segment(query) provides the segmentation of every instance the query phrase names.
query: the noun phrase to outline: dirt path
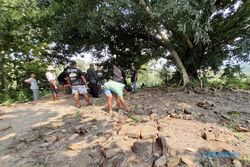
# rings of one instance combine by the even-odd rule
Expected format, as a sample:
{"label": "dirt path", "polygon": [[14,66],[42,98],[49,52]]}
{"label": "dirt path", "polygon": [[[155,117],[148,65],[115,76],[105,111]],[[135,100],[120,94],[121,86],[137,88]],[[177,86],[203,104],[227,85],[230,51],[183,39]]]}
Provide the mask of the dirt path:
{"label": "dirt path", "polygon": [[[55,103],[45,99],[35,103],[19,104],[9,107],[0,107],[0,156],[1,166],[5,167],[22,166],[49,166],[53,167],[58,166],[94,166],[147,166],[155,166],[159,163],[170,166],[206,166],[217,163],[221,166],[235,165],[237,162],[246,167],[250,159],[250,132],[236,132],[235,130],[239,125],[243,130],[250,128],[250,112],[249,108],[250,104],[250,94],[242,92],[217,92],[191,95],[187,95],[181,92],[169,92],[156,89],[152,89],[139,92],[139,93],[126,96],[127,100],[134,112],[126,116],[123,111],[118,111],[114,117],[110,117],[105,110],[105,99],[103,98],[93,101],[94,106],[77,109],[73,105],[71,97],[65,97],[59,102]],[[207,160],[209,159],[202,157],[204,151],[226,151],[236,153],[240,153],[238,157]],[[164,156],[168,159],[164,161]]]}

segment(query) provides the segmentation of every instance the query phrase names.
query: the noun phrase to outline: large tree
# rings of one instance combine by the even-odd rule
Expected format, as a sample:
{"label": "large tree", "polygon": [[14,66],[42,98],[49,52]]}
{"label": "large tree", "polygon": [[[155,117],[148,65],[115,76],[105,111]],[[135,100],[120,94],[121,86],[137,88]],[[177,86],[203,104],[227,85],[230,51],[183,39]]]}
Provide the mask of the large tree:
{"label": "large tree", "polygon": [[120,62],[125,62],[125,66],[134,61],[140,63],[148,60],[154,57],[166,57],[176,66],[178,71],[182,77],[184,85],[188,84],[190,78],[197,78],[197,70],[212,67],[215,71],[221,65],[223,61],[231,57],[240,58],[243,60],[247,60],[249,41],[249,1],[237,0],[218,1],[206,0],[203,1],[193,0],[184,1],[180,0],[118,0],[114,1],[110,0],[63,0],[59,1],[53,0],[50,5],[51,10],[55,12],[50,16],[54,21],[51,29],[55,31],[51,39],[55,41],[59,47],[67,45],[69,53],[89,51],[94,51],[98,57],[106,53]]}

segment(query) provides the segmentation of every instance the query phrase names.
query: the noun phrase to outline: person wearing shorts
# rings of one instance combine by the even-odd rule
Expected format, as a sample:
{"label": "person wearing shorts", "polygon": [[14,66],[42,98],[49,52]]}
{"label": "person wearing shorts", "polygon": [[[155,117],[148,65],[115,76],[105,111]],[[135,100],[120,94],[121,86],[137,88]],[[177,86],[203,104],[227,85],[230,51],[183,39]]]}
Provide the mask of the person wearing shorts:
{"label": "person wearing shorts", "polygon": [[71,87],[74,101],[75,101],[77,107],[79,108],[81,107],[79,95],[84,95],[84,98],[88,106],[89,104],[90,106],[90,102],[87,89],[87,82],[84,76],[84,74],[81,70],[76,67],[77,65],[76,61],[71,61],[70,64],[70,66],[66,71],[67,80]]}
{"label": "person wearing shorts", "polygon": [[105,96],[106,94],[107,100],[109,113],[111,114],[113,113],[112,104],[113,98],[115,98],[117,103],[118,107],[125,110],[127,112],[129,112],[129,109],[123,97],[123,93],[125,86],[126,85],[115,81],[109,81],[105,83],[104,84],[103,88],[104,92]]}
{"label": "person wearing shorts", "polygon": [[54,101],[59,100],[58,93],[59,93],[59,89],[57,85],[56,76],[54,72],[55,72],[55,68],[54,70],[53,66],[48,66],[46,74],[46,77],[48,81],[50,84],[51,91],[52,93],[52,97]]}

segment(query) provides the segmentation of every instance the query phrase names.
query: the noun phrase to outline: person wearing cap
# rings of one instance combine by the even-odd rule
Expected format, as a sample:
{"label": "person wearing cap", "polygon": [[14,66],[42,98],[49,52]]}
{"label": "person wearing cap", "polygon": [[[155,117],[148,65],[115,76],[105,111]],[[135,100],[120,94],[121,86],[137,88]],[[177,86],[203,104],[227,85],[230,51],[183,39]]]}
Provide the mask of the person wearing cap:
{"label": "person wearing cap", "polygon": [[77,68],[77,64],[76,61],[72,60],[71,62],[70,60],[70,65],[68,69],[66,71],[67,80],[70,85],[72,89],[72,92],[74,100],[78,108],[79,107],[80,109],[81,105],[80,102],[79,95],[84,95],[84,98],[88,106],[89,104],[90,106],[90,102],[87,89],[87,82],[84,76],[84,74],[81,70]]}
{"label": "person wearing cap", "polygon": [[110,80],[110,81],[104,83],[103,86],[104,94],[106,95],[107,99],[109,113],[112,115],[113,113],[112,105],[113,97],[116,100],[117,104],[120,109],[124,109],[127,113],[128,112],[130,111],[123,97],[123,93],[125,86],[126,85],[115,81]]}
{"label": "person wearing cap", "polygon": [[46,74],[46,77],[49,83],[50,83],[50,87],[52,92],[52,97],[54,101],[59,100],[58,93],[59,93],[59,89],[57,85],[57,81],[56,80],[57,78],[55,74],[55,70],[53,66],[48,66]]}

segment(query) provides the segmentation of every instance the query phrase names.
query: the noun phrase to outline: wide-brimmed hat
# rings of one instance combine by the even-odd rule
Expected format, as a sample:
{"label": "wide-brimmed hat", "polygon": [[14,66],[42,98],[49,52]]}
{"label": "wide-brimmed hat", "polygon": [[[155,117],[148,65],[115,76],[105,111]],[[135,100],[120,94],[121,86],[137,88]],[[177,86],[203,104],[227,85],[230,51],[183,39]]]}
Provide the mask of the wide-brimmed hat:
{"label": "wide-brimmed hat", "polygon": [[55,71],[54,67],[52,66],[48,66],[47,71]]}

